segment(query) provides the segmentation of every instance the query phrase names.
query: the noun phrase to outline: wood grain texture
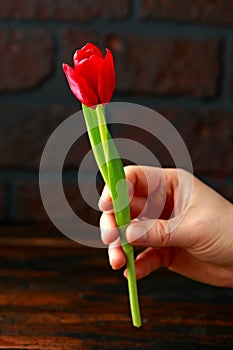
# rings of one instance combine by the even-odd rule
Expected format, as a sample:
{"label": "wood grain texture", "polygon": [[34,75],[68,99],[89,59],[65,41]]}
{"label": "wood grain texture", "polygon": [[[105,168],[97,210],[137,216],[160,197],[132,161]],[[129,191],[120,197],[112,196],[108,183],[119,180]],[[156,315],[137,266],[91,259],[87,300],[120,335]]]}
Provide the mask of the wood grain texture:
{"label": "wood grain texture", "polygon": [[143,325],[140,329],[132,327],[129,312],[126,282],[122,275],[121,271],[115,272],[109,268],[105,250],[78,246],[72,243],[70,247],[14,246],[0,246],[0,349],[44,349],[48,350],[57,349],[69,350],[74,349],[112,349],[163,349],[232,349],[233,343],[233,291],[229,289],[224,289],[207,286],[188,280],[162,269],[156,272],[149,277],[139,282],[139,286]]}

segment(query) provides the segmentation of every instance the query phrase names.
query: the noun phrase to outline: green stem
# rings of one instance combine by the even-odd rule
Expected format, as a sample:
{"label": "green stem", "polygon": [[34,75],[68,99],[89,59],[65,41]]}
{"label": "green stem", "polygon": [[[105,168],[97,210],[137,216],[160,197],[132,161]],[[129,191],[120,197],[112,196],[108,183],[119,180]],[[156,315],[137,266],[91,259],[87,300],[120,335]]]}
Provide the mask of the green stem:
{"label": "green stem", "polygon": [[108,129],[107,129],[103,105],[99,104],[96,108],[96,112],[99,130],[101,142],[103,149],[104,156],[107,170],[108,178],[109,182],[110,181],[109,170],[108,161],[109,163],[109,152],[108,133]]}
{"label": "green stem", "polygon": [[104,152],[102,148],[101,140],[96,112],[96,111],[84,105],[82,105],[83,112],[89,138],[93,153],[99,169],[104,180],[108,187],[109,187],[108,171],[105,159]]}
{"label": "green stem", "polygon": [[104,114],[103,106],[101,104],[96,107],[96,111],[99,128],[100,135],[101,141],[103,148],[106,163],[108,163],[109,159],[108,140],[108,134],[105,117]]}
{"label": "green stem", "polygon": [[[128,273],[128,283],[129,299],[132,318],[133,325],[136,327],[140,327],[142,324],[139,305],[138,294],[137,286],[135,269],[134,256],[134,249],[129,243],[121,245],[125,254],[127,261],[126,265]],[[124,238],[126,241],[125,237],[125,233]]]}
{"label": "green stem", "polygon": [[[141,319],[138,299],[138,295],[134,261],[134,251],[132,246],[126,241],[125,230],[130,221],[130,210],[129,205],[128,190],[126,185],[125,176],[121,160],[107,127],[104,112],[104,108],[102,105],[98,105],[96,109],[97,118],[99,126],[99,133],[102,145],[107,168],[108,185],[112,198],[116,221],[120,234],[122,246],[127,259],[128,281],[129,298],[132,317],[133,325],[137,327],[141,327]],[[123,181],[123,188],[117,190],[117,185],[119,181]]]}

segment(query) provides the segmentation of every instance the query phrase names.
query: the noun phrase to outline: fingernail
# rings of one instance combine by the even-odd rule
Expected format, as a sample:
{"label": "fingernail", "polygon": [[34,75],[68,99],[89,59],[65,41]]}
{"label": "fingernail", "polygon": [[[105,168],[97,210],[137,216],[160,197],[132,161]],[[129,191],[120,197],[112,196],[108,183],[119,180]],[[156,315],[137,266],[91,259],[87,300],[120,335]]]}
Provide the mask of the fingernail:
{"label": "fingernail", "polygon": [[112,268],[113,268],[114,262],[114,257],[109,256],[111,257],[109,257],[109,262]]}
{"label": "fingernail", "polygon": [[101,196],[98,203],[99,210],[100,209],[102,212],[103,210],[102,211],[105,202],[102,198]]}
{"label": "fingernail", "polygon": [[[103,243],[109,245],[112,241],[112,236],[115,235],[115,232],[117,229],[113,228],[103,228],[103,226],[100,230],[101,234],[101,238]],[[118,232],[118,231],[116,232],[117,234]]]}
{"label": "fingernail", "polygon": [[115,255],[113,254],[114,255],[110,255],[109,258],[109,262],[111,266],[112,269],[115,270],[117,269],[117,259]]}
{"label": "fingernail", "polygon": [[138,243],[143,243],[147,240],[146,229],[143,225],[137,224],[133,224],[129,225],[126,231],[126,235],[127,239],[129,242],[133,242],[135,241]]}
{"label": "fingernail", "polygon": [[109,213],[114,212],[112,206],[112,202],[105,201],[101,198],[100,198],[98,203],[98,207],[100,211],[106,212]]}

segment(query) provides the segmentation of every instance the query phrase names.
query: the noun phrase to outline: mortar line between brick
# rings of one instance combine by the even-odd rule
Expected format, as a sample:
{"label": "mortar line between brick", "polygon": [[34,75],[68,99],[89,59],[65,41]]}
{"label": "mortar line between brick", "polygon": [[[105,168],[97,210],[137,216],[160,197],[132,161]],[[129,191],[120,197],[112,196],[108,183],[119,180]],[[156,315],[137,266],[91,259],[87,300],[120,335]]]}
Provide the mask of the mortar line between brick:
{"label": "mortar line between brick", "polygon": [[110,32],[124,34],[127,28],[127,33],[136,33],[148,37],[159,34],[161,36],[192,38],[202,38],[204,37],[221,38],[222,36],[231,37],[233,33],[233,27],[229,25],[216,25],[212,24],[190,23],[175,21],[174,22],[168,21],[135,21],[130,15],[128,19],[122,20],[107,20],[103,18],[92,20],[88,22],[68,21],[46,20],[45,21],[33,20],[0,20],[0,29],[36,29],[41,28],[41,24],[45,30],[51,30],[52,27],[54,31],[58,31],[61,29],[71,28],[90,31],[91,30],[108,33]]}
{"label": "mortar line between brick", "polygon": [[13,180],[24,179],[28,179],[37,177],[38,179],[38,170],[34,170],[28,169],[29,170],[18,168],[19,169],[14,168],[16,169],[0,169],[0,181],[4,181],[8,183],[9,183]]}
{"label": "mortar line between brick", "polygon": [[233,42],[232,37],[231,39],[227,39],[225,42],[225,48],[223,57],[224,61],[224,66],[222,84],[221,91],[222,89],[222,95],[226,100],[229,99],[232,101],[233,96],[231,96],[231,95],[232,81],[231,81],[233,74],[232,57],[233,59]]}
{"label": "mortar line between brick", "polygon": [[132,8],[132,17],[133,21],[134,21],[138,22],[140,15],[141,0],[135,0],[130,2],[132,2],[131,6]]}
{"label": "mortar line between brick", "polygon": [[59,65],[59,64],[61,60],[61,44],[60,46],[58,31],[53,28],[53,26],[51,26],[48,28],[50,31],[50,33],[53,43],[54,58],[53,61],[53,74],[52,78],[56,79],[58,74],[59,74],[59,70],[61,70],[61,68]]}
{"label": "mortar line between brick", "polygon": [[[9,169],[5,170],[1,169],[0,172],[0,182],[10,186],[15,184],[16,185],[22,181],[22,180],[30,182],[37,182],[37,180],[39,184],[39,172],[38,170],[34,170],[28,169],[29,170],[21,169],[13,169],[9,170]],[[64,182],[68,182],[74,179],[78,180],[78,173],[77,169],[65,169],[63,172],[63,178]],[[79,176],[79,180],[83,182],[87,182],[91,179],[93,178],[93,171],[97,173],[97,168],[92,170],[88,170],[84,173],[80,175]]]}

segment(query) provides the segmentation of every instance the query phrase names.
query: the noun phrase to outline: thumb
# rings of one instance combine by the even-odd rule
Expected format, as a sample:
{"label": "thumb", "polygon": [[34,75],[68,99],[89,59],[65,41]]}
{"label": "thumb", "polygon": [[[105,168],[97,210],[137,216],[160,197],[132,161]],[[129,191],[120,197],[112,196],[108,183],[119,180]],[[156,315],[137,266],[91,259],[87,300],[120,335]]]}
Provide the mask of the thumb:
{"label": "thumb", "polygon": [[[183,239],[184,231],[182,225],[174,225],[173,219],[169,220],[159,220],[144,220],[133,222],[127,227],[126,232],[126,237],[129,243],[131,243],[136,246],[165,247],[175,246],[184,247],[184,243],[187,239]],[[172,226],[175,229],[171,230]]]}

